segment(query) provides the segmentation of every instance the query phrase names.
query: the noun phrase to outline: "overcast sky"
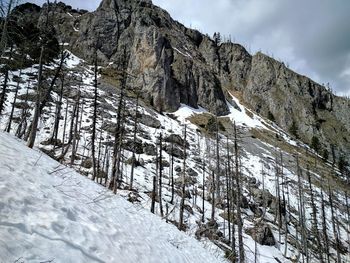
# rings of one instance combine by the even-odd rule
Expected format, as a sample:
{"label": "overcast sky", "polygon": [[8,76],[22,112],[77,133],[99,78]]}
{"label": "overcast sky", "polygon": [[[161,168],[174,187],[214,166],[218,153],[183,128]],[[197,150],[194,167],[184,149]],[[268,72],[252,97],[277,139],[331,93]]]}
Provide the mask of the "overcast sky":
{"label": "overcast sky", "polygon": [[[230,36],[232,40],[245,46],[252,54],[260,50],[289,64],[292,69],[321,83],[329,83],[338,95],[350,95],[350,1],[346,0],[218,0],[152,0],[155,4],[165,9],[178,21],[189,27],[195,28],[204,33],[212,34],[218,31],[223,35]],[[95,10],[101,0],[65,0],[67,4],[84,9]],[[40,3],[44,0],[33,0],[32,2]]]}

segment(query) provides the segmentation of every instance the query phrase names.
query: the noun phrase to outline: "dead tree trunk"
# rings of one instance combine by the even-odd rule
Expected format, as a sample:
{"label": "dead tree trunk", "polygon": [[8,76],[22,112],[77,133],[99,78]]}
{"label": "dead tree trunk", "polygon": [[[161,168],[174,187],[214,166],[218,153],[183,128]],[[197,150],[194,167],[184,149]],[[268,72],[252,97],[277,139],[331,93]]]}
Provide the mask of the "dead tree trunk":
{"label": "dead tree trunk", "polygon": [[22,73],[22,69],[21,68],[18,78],[16,88],[14,96],[14,99],[12,105],[11,112],[9,118],[9,120],[6,130],[7,133],[10,133],[11,129],[12,123],[14,112],[15,107],[17,99],[20,83],[20,78]]}
{"label": "dead tree trunk", "polygon": [[67,97],[66,102],[66,106],[65,113],[64,124],[62,138],[62,155],[64,151],[64,149],[65,141],[67,125],[68,111],[69,105],[69,101]]}
{"label": "dead tree trunk", "polygon": [[156,193],[156,178],[157,177],[153,176],[153,187],[151,197],[151,213],[155,213],[155,209]]}
{"label": "dead tree trunk", "polygon": [[122,122],[121,124],[122,114],[122,110],[124,102],[124,91],[126,87],[127,74],[126,69],[127,71],[127,65],[126,50],[124,50],[124,56],[122,64],[121,81],[120,93],[119,98],[117,113],[117,120],[115,134],[114,138],[114,142],[112,166],[112,177],[109,185],[109,189],[113,189],[113,191],[115,194],[117,189],[116,180],[118,175],[117,174],[117,168],[118,156],[120,156],[121,148],[120,150],[121,142],[121,130]]}
{"label": "dead tree trunk", "polygon": [[93,167],[93,173],[92,180],[95,181],[97,174],[97,170],[96,157],[95,153],[96,151],[95,146],[96,134],[97,114],[98,101],[97,103],[98,91],[97,92],[98,87],[98,82],[97,78],[98,74],[97,55],[97,43],[95,49],[94,68],[94,91],[93,108],[93,112],[92,129],[91,144],[91,148]]}
{"label": "dead tree trunk", "polygon": [[38,81],[35,107],[34,114],[31,126],[30,134],[29,135],[28,142],[27,146],[30,148],[33,148],[35,142],[38,125],[39,120],[40,116],[40,108],[41,94],[40,96],[41,91],[42,81],[43,65],[44,45],[42,45],[41,48],[40,56],[39,60],[39,64]]}
{"label": "dead tree trunk", "polygon": [[134,119],[134,123],[133,138],[133,147],[132,158],[132,162],[130,178],[130,190],[132,190],[133,186],[134,176],[134,172],[136,160],[136,153],[135,155],[136,149],[137,130],[138,122],[138,115],[139,97],[139,93],[137,90],[136,102]]}
{"label": "dead tree trunk", "polygon": [[203,175],[202,182],[202,220],[201,218],[203,224],[205,221],[205,174],[206,176],[205,170],[206,166],[205,165],[204,153],[203,152],[202,165],[202,174],[203,172],[202,177]]}
{"label": "dead tree trunk", "polygon": [[236,197],[237,215],[238,235],[239,255],[239,262],[243,263],[245,260],[244,250],[243,235],[243,222],[241,214],[241,181],[239,169],[239,156],[238,149],[237,130],[236,123],[234,123],[234,139],[235,159],[235,163],[236,183]]}
{"label": "dead tree trunk", "polygon": [[219,203],[220,201],[220,190],[221,186],[220,179],[220,169],[219,144],[219,134],[218,121],[217,114],[215,118],[216,124],[216,198]]}
{"label": "dead tree trunk", "polygon": [[305,215],[304,204],[305,206],[303,188],[301,179],[302,175],[302,172],[299,163],[299,159],[297,155],[297,166],[298,184],[299,204],[299,222],[301,230],[300,232],[301,234],[302,247],[303,249],[302,253],[303,263],[304,261],[304,257],[306,257],[306,262],[308,263],[309,261],[308,250],[307,237],[305,221]]}
{"label": "dead tree trunk", "polygon": [[321,202],[322,220],[322,225],[323,241],[325,249],[326,256],[327,258],[327,262],[330,263],[330,259],[329,244],[329,240],[327,230],[327,223],[325,207],[325,203],[323,191],[323,185],[321,185]]}
{"label": "dead tree trunk", "polygon": [[313,222],[312,231],[316,240],[317,249],[319,250],[319,253],[316,254],[320,255],[319,259],[321,263],[323,263],[323,250],[321,240],[319,233],[318,227],[317,226],[318,222],[317,217],[317,209],[312,188],[312,184],[311,177],[309,169],[309,166],[307,166],[307,173],[309,188],[309,192],[311,201],[312,213],[312,218]]}
{"label": "dead tree trunk", "polygon": [[[21,119],[16,132],[16,136],[20,139],[25,135],[27,127],[27,116],[28,110],[27,108],[23,108],[21,114]],[[27,104],[28,100],[28,96],[29,92],[30,81],[28,81],[28,85],[27,87],[25,100],[25,104]]]}
{"label": "dead tree trunk", "polygon": [[216,202],[215,197],[215,186],[216,188],[215,181],[215,173],[216,172],[212,171],[212,193],[211,191],[212,197],[211,199],[212,203],[211,201],[212,206],[211,213],[211,221],[214,222],[215,220],[215,200]]}
{"label": "dead tree trunk", "polygon": [[231,171],[230,158],[230,154],[228,136],[226,142],[227,157],[227,161],[226,178],[226,199],[227,205],[228,223],[228,230],[229,240],[231,240],[231,223],[230,225],[231,219],[231,213],[230,208],[231,204],[230,195],[230,183]]}
{"label": "dead tree trunk", "polygon": [[62,70],[63,64],[66,59],[67,57],[68,59],[68,55],[64,50],[62,46],[60,62],[58,67],[57,68],[54,76],[49,87],[46,91],[44,95],[42,100],[40,102],[39,114],[41,115],[41,114],[47,103],[50,97],[50,95],[57,80]]}
{"label": "dead tree trunk", "polygon": [[329,202],[331,210],[331,217],[333,230],[335,242],[337,255],[337,263],[341,263],[340,250],[339,252],[340,244],[337,228],[336,230],[336,220],[334,211],[334,207],[333,198],[330,186],[330,182],[328,180],[328,188]]}
{"label": "dead tree trunk", "polygon": [[[52,138],[52,140],[54,143],[54,151],[57,145],[58,134],[59,126],[61,115],[62,102],[63,98],[64,81],[64,77],[62,74],[61,81],[61,87],[59,95],[59,100],[56,104],[56,109],[54,126]],[[64,142],[62,140],[62,148]]]}
{"label": "dead tree trunk", "polygon": [[[8,43],[8,28],[9,20],[12,9],[14,5],[14,0],[10,0],[7,4],[7,9],[5,12],[5,7],[4,5],[2,6],[4,14],[5,13],[6,13],[4,18],[3,18],[1,34],[0,47],[0,53],[1,57],[3,56],[6,50]],[[4,3],[2,2],[1,2],[2,4]]]}
{"label": "dead tree trunk", "polygon": [[174,152],[173,142],[171,142],[171,171],[170,169],[171,176],[170,174],[171,178],[171,199],[170,203],[173,204],[174,202],[174,196],[175,192],[174,185],[174,159],[173,150]]}
{"label": "dead tree trunk", "polygon": [[73,165],[76,157],[77,146],[76,141],[77,143],[78,131],[79,114],[79,110],[80,106],[79,107],[80,99],[80,89],[78,92],[76,104],[76,111],[75,116],[73,116],[71,117],[76,119],[74,125],[74,134],[72,140],[72,146],[71,161],[71,165]]}
{"label": "dead tree trunk", "polygon": [[162,134],[161,132],[159,139],[159,190],[158,194],[159,196],[159,204],[161,217],[163,217],[164,216],[162,202],[162,172],[163,168],[162,151]]}
{"label": "dead tree trunk", "polygon": [[184,153],[183,163],[182,176],[182,181],[181,190],[182,188],[181,194],[182,192],[180,207],[179,225],[179,229],[184,231],[184,227],[183,223],[184,219],[184,214],[185,196],[185,184],[186,166],[186,151],[187,133],[187,127],[185,123],[184,130],[184,143],[183,147]]}
{"label": "dead tree trunk", "polygon": [[[5,70],[4,77],[4,81],[2,89],[2,91],[0,99],[0,118],[5,107],[6,97],[7,90],[7,86],[9,78],[9,74],[10,68],[9,64],[5,64],[4,66]],[[13,47],[11,46],[9,62],[12,60]]]}

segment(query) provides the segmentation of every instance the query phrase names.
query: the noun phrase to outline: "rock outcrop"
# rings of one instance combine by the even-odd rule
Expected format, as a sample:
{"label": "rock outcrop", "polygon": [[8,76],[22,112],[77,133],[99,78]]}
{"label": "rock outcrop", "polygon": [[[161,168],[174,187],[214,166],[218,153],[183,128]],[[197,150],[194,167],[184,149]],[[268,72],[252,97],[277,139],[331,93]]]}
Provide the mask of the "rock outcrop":
{"label": "rock outcrop", "polygon": [[[175,111],[183,103],[195,108],[201,106],[218,115],[228,114],[227,99],[227,91],[240,92],[245,104],[262,116],[274,116],[275,123],[287,131],[296,123],[299,137],[306,143],[311,143],[312,137],[316,135],[322,143],[322,148],[330,151],[332,147],[338,155],[350,152],[350,103],[347,99],[335,96],[331,91],[309,79],[292,71],[282,63],[259,52],[252,56],[240,44],[226,43],[217,43],[210,38],[173,20],[167,12],[154,5],[148,0],[103,0],[98,9],[94,12],[78,11],[61,3],[50,5],[50,17],[59,41],[69,43],[69,49],[79,56],[90,62],[94,59],[94,50],[97,45],[99,62],[113,72],[118,72],[123,61],[127,57],[128,87],[142,90],[141,95],[144,101],[159,111]],[[46,18],[47,4],[42,9],[28,5],[20,7],[29,20],[28,12],[36,13],[32,16],[40,26]]]}

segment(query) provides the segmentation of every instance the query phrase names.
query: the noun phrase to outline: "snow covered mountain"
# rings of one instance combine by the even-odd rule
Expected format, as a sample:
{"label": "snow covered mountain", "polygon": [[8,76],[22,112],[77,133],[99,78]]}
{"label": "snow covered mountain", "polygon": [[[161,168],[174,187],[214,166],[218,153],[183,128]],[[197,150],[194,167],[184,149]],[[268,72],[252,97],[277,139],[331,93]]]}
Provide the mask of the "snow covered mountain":
{"label": "snow covered mountain", "polygon": [[0,165],[1,169],[0,178],[1,182],[0,189],[0,253],[2,262],[125,262],[223,262],[206,250],[203,245],[196,240],[177,230],[175,226],[168,224],[139,205],[134,205],[130,203],[67,167],[55,161],[41,152],[27,148],[23,141],[19,140],[13,136],[0,132]]}
{"label": "snow covered mountain", "polygon": [[[294,123],[289,130],[280,123],[276,114],[258,114],[246,99],[248,95],[235,88],[216,87],[217,72],[208,66],[200,56],[211,53],[211,49],[173,48],[162,34],[158,35],[159,27],[164,29],[171,18],[147,1],[131,1],[131,10],[125,1],[113,1],[105,0],[94,14],[75,10],[60,3],[48,13],[53,21],[61,21],[52,32],[47,33],[40,22],[37,28],[57,50],[35,43],[30,47],[24,45],[30,40],[16,40],[14,48],[6,49],[1,59],[3,65],[1,78],[3,107],[0,118],[0,129],[9,132],[0,134],[0,243],[0,254],[6,261],[31,262],[176,262],[218,261],[249,262],[350,262],[349,174],[346,157],[341,159],[338,151],[327,157],[322,151],[323,141],[312,139],[311,147],[304,143],[301,126]],[[23,14],[15,22],[44,21],[46,9],[27,4],[16,9]],[[123,53],[119,46],[139,33],[142,40],[133,42],[133,51]],[[29,142],[35,130],[35,151],[27,149],[16,137]],[[90,24],[96,24],[95,30],[100,31],[100,46],[95,45],[96,36],[91,38]],[[329,100],[322,89],[314,98],[320,105]],[[35,110],[40,109],[37,129],[33,129]],[[187,31],[173,21],[172,28],[180,27],[196,40],[195,31]],[[141,21],[136,18],[143,6],[148,10]],[[195,66],[183,68],[188,62],[182,58],[193,59]],[[50,50],[50,54],[40,60],[40,50]],[[114,40],[118,42],[118,51],[107,54],[113,47]],[[103,32],[108,29],[112,30],[113,41]],[[122,7],[114,13],[113,4],[120,2]],[[123,21],[118,29],[111,25],[117,21]],[[250,60],[242,52],[241,61]],[[143,75],[137,71],[139,66],[144,69]],[[283,99],[273,101],[283,106]],[[199,78],[187,75],[193,71]],[[96,16],[102,12],[110,16]],[[137,32],[142,27],[147,33]],[[213,43],[207,37],[204,43]],[[286,114],[281,119],[292,117]],[[169,38],[173,41],[177,33]],[[158,22],[157,27],[149,25]],[[94,59],[101,63],[94,65]]]}

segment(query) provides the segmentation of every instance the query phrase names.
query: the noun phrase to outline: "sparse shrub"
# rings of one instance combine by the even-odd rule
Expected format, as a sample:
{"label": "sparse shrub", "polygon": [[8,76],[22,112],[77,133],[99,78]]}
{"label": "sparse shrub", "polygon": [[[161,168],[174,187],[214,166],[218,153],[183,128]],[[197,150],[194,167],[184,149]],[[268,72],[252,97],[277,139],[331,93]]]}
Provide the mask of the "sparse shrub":
{"label": "sparse shrub", "polygon": [[329,153],[327,149],[324,149],[322,155],[322,156],[325,162],[326,161],[327,161],[329,157]]}
{"label": "sparse shrub", "polygon": [[289,129],[290,134],[291,134],[297,139],[301,138],[299,137],[299,133],[297,124],[295,120],[293,120],[291,127]]}
{"label": "sparse shrub", "polygon": [[274,116],[271,111],[268,111],[268,116],[267,117],[270,121],[275,122],[276,121]]}
{"label": "sparse shrub", "polygon": [[317,136],[313,136],[311,142],[311,148],[315,150],[316,153],[319,153],[321,148],[321,144],[318,137]]}
{"label": "sparse shrub", "polygon": [[218,123],[218,127],[217,127],[216,118],[213,116],[211,116],[208,120],[206,125],[205,128],[209,133],[213,133],[216,132],[217,128],[218,128],[219,131],[225,131],[225,127],[223,125],[219,120]]}
{"label": "sparse shrub", "polygon": [[348,165],[348,163],[343,155],[339,157],[338,166],[339,170],[343,173],[346,169]]}

